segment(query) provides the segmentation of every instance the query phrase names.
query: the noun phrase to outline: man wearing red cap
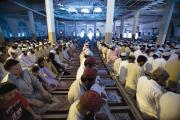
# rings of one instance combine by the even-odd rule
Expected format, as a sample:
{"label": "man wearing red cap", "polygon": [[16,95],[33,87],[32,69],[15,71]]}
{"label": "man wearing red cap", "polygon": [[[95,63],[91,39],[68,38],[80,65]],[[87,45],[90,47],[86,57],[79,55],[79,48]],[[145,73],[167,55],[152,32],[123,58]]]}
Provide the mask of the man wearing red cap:
{"label": "man wearing red cap", "polygon": [[103,113],[98,113],[104,102],[104,101],[98,93],[94,91],[88,90],[90,91],[86,91],[80,98],[80,100],[78,100],[72,104],[69,111],[67,120],[95,120],[93,119],[100,120],[109,120],[107,115]]}
{"label": "man wearing red cap", "polygon": [[77,80],[73,82],[69,90],[68,95],[68,99],[71,104],[75,101],[79,99],[81,95],[82,96],[85,92],[85,91],[90,90],[91,87],[95,82],[97,74],[97,72],[95,68],[86,67],[84,71],[82,77],[81,75],[81,80]]}
{"label": "man wearing red cap", "polygon": [[84,70],[85,70],[86,67],[94,67],[96,63],[95,58],[93,57],[89,57],[85,60],[84,65],[85,66],[80,66],[77,72],[76,79],[76,80],[80,80]]}

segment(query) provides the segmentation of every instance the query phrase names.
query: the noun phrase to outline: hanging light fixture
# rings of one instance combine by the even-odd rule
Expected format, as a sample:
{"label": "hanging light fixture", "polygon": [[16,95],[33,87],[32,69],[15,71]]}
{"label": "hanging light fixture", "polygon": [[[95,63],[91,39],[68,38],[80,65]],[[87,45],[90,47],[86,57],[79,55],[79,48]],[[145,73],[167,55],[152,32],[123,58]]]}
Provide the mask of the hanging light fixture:
{"label": "hanging light fixture", "polygon": [[76,8],[72,7],[69,7],[68,10],[70,12],[77,12]]}
{"label": "hanging light fixture", "polygon": [[103,10],[99,7],[95,7],[97,8],[94,8],[94,12],[97,13],[101,13],[102,11]]}
{"label": "hanging light fixture", "polygon": [[90,12],[89,9],[85,8],[81,9],[81,12],[84,13],[89,13]]}

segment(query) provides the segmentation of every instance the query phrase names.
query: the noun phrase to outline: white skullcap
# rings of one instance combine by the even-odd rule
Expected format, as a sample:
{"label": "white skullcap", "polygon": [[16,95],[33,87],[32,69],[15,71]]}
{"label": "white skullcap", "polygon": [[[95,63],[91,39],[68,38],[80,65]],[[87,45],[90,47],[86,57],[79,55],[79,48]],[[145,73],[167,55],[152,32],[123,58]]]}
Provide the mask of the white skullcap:
{"label": "white skullcap", "polygon": [[56,54],[56,51],[54,50],[50,50],[50,53],[52,53]]}
{"label": "white skullcap", "polygon": [[29,47],[29,49],[33,49],[33,47]]}
{"label": "white skullcap", "polygon": [[41,41],[39,44],[40,46],[43,45]]}
{"label": "white skullcap", "polygon": [[93,56],[93,55],[92,51],[88,50],[85,52],[85,55],[92,56]]}
{"label": "white skullcap", "polygon": [[121,52],[121,56],[125,56],[123,57],[127,56],[127,53],[123,52],[122,54]]}
{"label": "white skullcap", "polygon": [[27,51],[29,49],[27,48],[22,48],[22,52]]}
{"label": "white skullcap", "polygon": [[156,56],[160,57],[160,53],[159,52],[155,52],[154,55],[158,55]]}
{"label": "white skullcap", "polygon": [[164,48],[159,48],[160,51],[164,51]]}

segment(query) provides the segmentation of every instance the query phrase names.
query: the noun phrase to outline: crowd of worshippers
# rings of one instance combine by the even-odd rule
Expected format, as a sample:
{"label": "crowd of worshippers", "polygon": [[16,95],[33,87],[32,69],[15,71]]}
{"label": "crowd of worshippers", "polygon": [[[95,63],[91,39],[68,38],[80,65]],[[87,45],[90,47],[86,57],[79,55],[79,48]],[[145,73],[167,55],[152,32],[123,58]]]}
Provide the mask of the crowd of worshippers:
{"label": "crowd of worshippers", "polygon": [[37,119],[37,120],[41,119],[40,115],[45,113],[46,111],[58,106],[60,102],[58,99],[50,94],[52,92],[60,85],[59,79],[62,74],[66,75],[70,75],[70,73],[66,71],[66,69],[71,61],[71,57],[72,57],[75,51],[77,46],[76,42],[71,40],[67,41],[61,41],[55,44],[52,44],[46,40],[38,41],[21,41],[13,43],[9,43],[8,45],[0,47],[0,119],[5,120],[30,120]]}
{"label": "crowd of worshippers", "polygon": [[180,107],[180,44],[174,43],[169,43],[169,42],[161,47],[161,46],[146,42],[138,41],[129,42],[119,41],[112,41],[112,45],[108,45],[101,40],[97,42],[97,46],[109,68],[115,75],[119,83],[123,86],[125,91],[131,100],[136,101],[137,108],[142,112],[142,116],[146,119],[174,120],[180,120],[180,113],[179,115]]}
{"label": "crowd of worshippers", "polygon": [[[105,62],[118,78],[118,82],[124,86],[126,92],[131,99],[135,99],[137,102],[137,106],[145,119],[176,120],[180,119],[179,111],[180,107],[179,83],[180,77],[180,47],[177,45],[169,45],[161,47],[149,44],[142,43],[142,46],[140,43],[114,42],[109,46],[102,41],[98,41],[97,46]],[[38,49],[35,44],[33,47],[34,53],[33,55],[37,56],[34,64],[30,64],[30,59],[26,57],[31,53],[31,49],[27,49],[27,46],[32,47],[27,42],[24,46],[16,47],[20,44],[14,44],[8,47],[8,52],[6,52],[6,48],[1,48],[1,70],[2,78],[0,86],[0,118],[7,120],[11,119],[16,120],[25,118],[26,120],[37,119],[41,119],[39,115],[45,113],[45,111],[56,107],[60,101],[49,93],[59,85],[59,74],[63,73],[65,74],[69,74],[66,70],[66,68],[70,62],[71,58],[75,52],[77,45],[73,40],[68,42],[51,46],[48,42],[38,42]],[[71,105],[68,112],[67,120],[115,120],[110,110],[105,89],[101,84],[102,79],[99,75],[98,69],[96,69],[96,60],[94,56],[93,49],[94,49],[89,42],[86,42],[83,47],[80,56],[80,65],[77,72],[76,79],[70,86],[68,94],[68,100]],[[45,49],[49,49],[46,54]],[[4,54],[9,53],[9,56]],[[28,60],[24,62],[27,58]]]}

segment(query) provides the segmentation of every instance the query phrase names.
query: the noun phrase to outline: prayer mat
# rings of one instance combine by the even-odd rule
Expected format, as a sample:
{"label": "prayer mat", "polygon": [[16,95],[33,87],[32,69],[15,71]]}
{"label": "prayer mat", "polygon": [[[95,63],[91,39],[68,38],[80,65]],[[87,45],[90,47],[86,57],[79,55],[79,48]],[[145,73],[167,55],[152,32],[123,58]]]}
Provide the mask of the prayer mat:
{"label": "prayer mat", "polygon": [[113,116],[114,116],[115,120],[136,120],[132,113],[130,109],[121,109],[119,110],[113,110],[111,111]]}

